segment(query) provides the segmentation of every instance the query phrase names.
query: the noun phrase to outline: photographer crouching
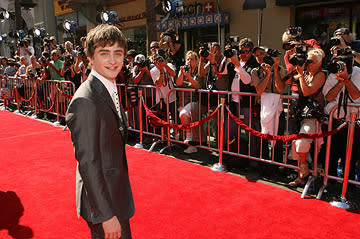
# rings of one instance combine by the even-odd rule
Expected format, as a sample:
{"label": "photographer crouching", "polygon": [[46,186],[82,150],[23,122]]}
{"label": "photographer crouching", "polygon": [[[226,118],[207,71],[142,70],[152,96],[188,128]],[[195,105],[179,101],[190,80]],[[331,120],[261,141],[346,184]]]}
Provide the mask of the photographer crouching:
{"label": "photographer crouching", "polygon": [[[328,67],[330,73],[323,88],[323,93],[328,103],[325,107],[325,113],[329,114],[336,105],[338,108],[333,115],[334,119],[332,127],[336,128],[346,120],[350,120],[350,113],[357,113],[357,119],[360,119],[360,107],[346,106],[351,103],[360,104],[360,68],[354,65],[354,56],[351,48],[339,48],[340,44],[332,48],[333,55]],[[344,169],[347,137],[347,129],[343,129],[332,137],[329,170],[330,175],[336,175],[339,177],[343,176],[341,172],[337,172],[338,159],[342,159],[340,163]],[[359,147],[353,147],[352,157],[350,165],[349,179],[354,179],[356,161],[360,159],[360,152]],[[358,139],[360,136],[360,130],[358,126],[355,127],[354,139]]]}
{"label": "photographer crouching", "polygon": [[[325,82],[326,76],[326,71],[322,70],[322,60],[324,56],[324,52],[320,49],[313,49],[308,52],[304,51],[296,56],[291,62],[295,67],[297,73],[294,77],[294,81],[298,87],[299,99],[296,103],[294,113],[296,118],[300,119],[300,128],[299,133],[303,133],[307,134],[316,132],[317,127],[317,123],[320,123],[323,117],[324,101],[324,97],[322,93],[322,88]],[[297,160],[300,168],[298,176],[295,180],[289,183],[290,186],[297,186],[305,184],[305,179],[310,173],[307,157],[310,150],[313,139],[301,138],[303,139],[293,140],[291,151],[293,160]],[[319,147],[321,146],[322,142],[319,142]]]}
{"label": "photographer crouching", "polygon": [[[186,61],[186,65],[180,67],[180,69],[176,83],[178,87],[182,88],[205,89],[205,77],[199,77],[198,66],[199,62],[199,58],[196,52],[192,51],[188,51],[185,57]],[[184,92],[179,92],[180,102],[180,111],[179,116],[182,124],[187,125],[193,122],[201,120],[201,114],[206,111],[206,107],[199,104],[197,100],[196,94],[192,94],[193,97],[190,99],[191,95]],[[201,138],[200,136],[198,127],[191,129],[186,130],[186,137],[184,142],[187,143],[205,141],[206,139],[206,135],[203,126],[199,126],[201,127]],[[197,152],[197,148],[191,145],[183,151],[186,153],[193,153]]]}

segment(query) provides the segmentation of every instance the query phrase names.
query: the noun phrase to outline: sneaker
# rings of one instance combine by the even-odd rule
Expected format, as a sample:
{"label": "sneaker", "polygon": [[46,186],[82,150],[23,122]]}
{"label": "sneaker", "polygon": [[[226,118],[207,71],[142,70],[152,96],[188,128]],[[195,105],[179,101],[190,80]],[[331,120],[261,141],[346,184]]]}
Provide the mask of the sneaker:
{"label": "sneaker", "polygon": [[186,138],[184,142],[185,143],[190,143],[192,140],[191,133],[186,133]]}
{"label": "sneaker", "polygon": [[188,146],[188,148],[184,150],[184,153],[188,153],[188,154],[192,153],[196,153],[198,151],[196,147],[192,146]]}

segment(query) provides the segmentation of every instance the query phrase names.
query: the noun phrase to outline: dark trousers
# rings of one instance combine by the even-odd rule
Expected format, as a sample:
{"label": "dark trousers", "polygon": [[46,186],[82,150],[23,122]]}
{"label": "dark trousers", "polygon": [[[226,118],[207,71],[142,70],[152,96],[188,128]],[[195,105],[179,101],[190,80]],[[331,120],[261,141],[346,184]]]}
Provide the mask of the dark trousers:
{"label": "dark trousers", "polygon": [[[105,235],[104,234],[103,228],[101,223],[97,224],[94,224],[90,222],[87,222],[88,225],[90,229],[91,235],[91,239],[104,239]],[[131,231],[130,226],[129,219],[121,221],[120,220],[121,230],[121,235],[120,239],[131,239]]]}

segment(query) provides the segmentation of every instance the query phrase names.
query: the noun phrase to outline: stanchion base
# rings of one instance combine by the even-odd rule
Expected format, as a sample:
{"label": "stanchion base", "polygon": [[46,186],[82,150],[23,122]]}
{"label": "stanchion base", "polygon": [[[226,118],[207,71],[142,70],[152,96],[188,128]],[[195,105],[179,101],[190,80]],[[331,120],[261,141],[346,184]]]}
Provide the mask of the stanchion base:
{"label": "stanchion base", "polygon": [[38,118],[36,114],[33,115],[29,118],[33,119],[37,119]]}
{"label": "stanchion base", "polygon": [[58,121],[57,121],[53,123],[53,126],[60,126],[60,122]]}
{"label": "stanchion base", "polygon": [[223,165],[219,163],[214,164],[211,168],[211,170],[219,172],[221,172],[225,171],[225,169]]}
{"label": "stanchion base", "polygon": [[134,148],[138,148],[143,149],[144,147],[142,142],[137,143],[134,147]]}
{"label": "stanchion base", "polygon": [[350,209],[351,205],[350,207],[349,201],[348,203],[346,199],[347,198],[341,197],[340,201],[335,201],[335,200],[329,203],[333,206],[344,209]]}
{"label": "stanchion base", "polygon": [[16,114],[20,114],[20,110],[17,110],[13,112]]}

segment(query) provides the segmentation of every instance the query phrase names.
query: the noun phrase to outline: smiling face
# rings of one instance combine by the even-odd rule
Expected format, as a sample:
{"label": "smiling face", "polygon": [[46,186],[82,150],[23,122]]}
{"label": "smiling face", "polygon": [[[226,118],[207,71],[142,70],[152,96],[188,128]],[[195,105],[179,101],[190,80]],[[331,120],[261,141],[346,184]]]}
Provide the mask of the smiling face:
{"label": "smiling face", "polygon": [[114,82],[116,79],[116,77],[121,70],[123,65],[124,56],[125,52],[123,47],[120,47],[116,42],[113,46],[107,45],[105,47],[99,46],[95,49],[93,56],[88,58],[91,64],[93,69],[108,80]]}

